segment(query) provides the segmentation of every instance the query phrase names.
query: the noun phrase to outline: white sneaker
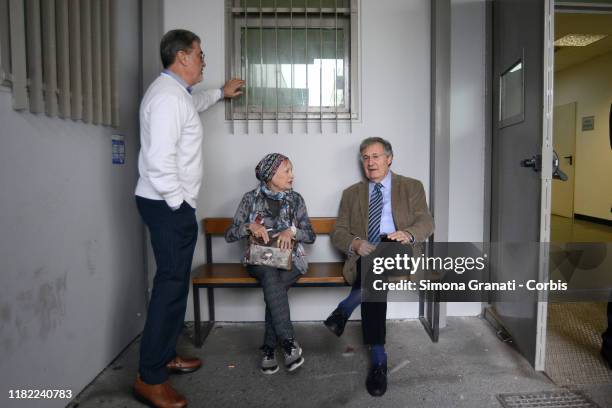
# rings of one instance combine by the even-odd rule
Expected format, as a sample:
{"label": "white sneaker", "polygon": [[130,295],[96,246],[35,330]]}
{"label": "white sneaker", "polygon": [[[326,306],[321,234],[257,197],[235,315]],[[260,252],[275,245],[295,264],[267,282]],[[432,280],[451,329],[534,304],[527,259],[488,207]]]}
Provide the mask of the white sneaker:
{"label": "white sneaker", "polygon": [[264,374],[273,374],[279,371],[279,369],[275,354],[275,349],[269,346],[265,345],[261,347],[262,353],[261,372]]}
{"label": "white sneaker", "polygon": [[284,362],[286,367],[289,372],[293,371],[299,367],[304,363],[304,359],[302,356],[302,349],[297,341],[293,339],[287,339],[282,342],[282,346],[284,354]]}

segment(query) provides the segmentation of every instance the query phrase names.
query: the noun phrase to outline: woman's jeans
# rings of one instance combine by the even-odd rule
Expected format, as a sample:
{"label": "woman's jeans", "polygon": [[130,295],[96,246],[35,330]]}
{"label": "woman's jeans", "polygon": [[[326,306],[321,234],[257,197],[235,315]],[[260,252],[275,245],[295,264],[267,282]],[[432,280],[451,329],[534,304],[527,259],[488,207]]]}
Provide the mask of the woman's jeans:
{"label": "woman's jeans", "polygon": [[275,348],[278,342],[286,339],[290,339],[294,337],[294,332],[290,317],[290,311],[287,292],[290,287],[297,281],[301,274],[295,266],[289,271],[267,266],[255,265],[248,265],[247,268],[248,273],[259,281],[262,287],[266,304],[264,345]]}

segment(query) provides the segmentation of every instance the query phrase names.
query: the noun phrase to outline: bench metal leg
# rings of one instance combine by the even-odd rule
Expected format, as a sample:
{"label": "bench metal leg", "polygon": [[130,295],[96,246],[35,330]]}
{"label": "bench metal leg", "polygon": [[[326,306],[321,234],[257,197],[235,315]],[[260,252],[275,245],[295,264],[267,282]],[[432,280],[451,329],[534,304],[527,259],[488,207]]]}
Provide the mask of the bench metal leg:
{"label": "bench metal leg", "polygon": [[440,292],[437,290],[433,291],[420,292],[419,297],[420,304],[419,307],[419,319],[430,338],[434,343],[439,341],[439,329],[440,299]]}
{"label": "bench metal leg", "polygon": [[199,286],[193,285],[194,321],[194,342],[196,347],[201,347],[202,343],[201,336],[201,324],[200,307]]}
{"label": "bench metal leg", "polygon": [[214,292],[213,288],[207,288],[209,312],[209,321],[202,323],[201,318],[199,288],[201,287],[193,284],[194,313],[194,343],[196,347],[201,348],[205,340],[214,326],[215,321],[214,298]]}
{"label": "bench metal leg", "polygon": [[214,295],[214,290],[212,287],[208,287],[210,288],[207,288],[208,299],[209,313],[209,319],[210,323],[215,321],[215,316]]}
{"label": "bench metal leg", "polygon": [[209,315],[209,321],[204,324],[201,343],[199,347],[200,347],[214,327],[215,321],[215,314],[214,293],[214,289],[208,286],[207,291]]}

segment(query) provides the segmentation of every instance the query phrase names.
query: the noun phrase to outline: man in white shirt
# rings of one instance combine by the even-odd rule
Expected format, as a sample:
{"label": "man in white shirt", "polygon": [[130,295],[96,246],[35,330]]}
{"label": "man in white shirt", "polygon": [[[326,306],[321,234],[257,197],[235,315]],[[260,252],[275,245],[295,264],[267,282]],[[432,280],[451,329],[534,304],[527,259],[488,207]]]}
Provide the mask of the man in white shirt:
{"label": "man in white shirt", "polygon": [[138,165],[140,175],[135,193],[138,209],[145,224],[149,228],[157,269],[141,343],[139,372],[134,387],[136,397],[155,407],[185,407],[187,400],[172,388],[168,381],[168,374],[172,372],[186,373],[196,371],[201,365],[200,359],[180,357],[176,352],[176,344],[183,324],[188,294],[192,259],[198,232],[195,209],[202,178],[202,125],[199,114],[223,98],[233,98],[240,95],[244,80],[231,79],[221,89],[193,91],[192,87],[202,80],[205,65],[200,38],[188,30],[171,30],[161,39],[160,52],[164,71],[150,86],[143,98],[140,108],[141,144]]}

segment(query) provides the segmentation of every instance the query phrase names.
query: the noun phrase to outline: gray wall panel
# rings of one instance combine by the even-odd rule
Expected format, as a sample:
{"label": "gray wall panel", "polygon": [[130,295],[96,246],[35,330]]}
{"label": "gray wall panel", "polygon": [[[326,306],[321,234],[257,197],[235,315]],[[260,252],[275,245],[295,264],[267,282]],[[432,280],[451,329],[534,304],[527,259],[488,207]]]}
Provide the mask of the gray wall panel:
{"label": "gray wall panel", "polygon": [[[111,129],[13,110],[11,92],[0,92],[0,137],[3,143],[0,153],[0,243],[0,258],[3,262],[0,290],[0,342],[2,353],[0,360],[0,393],[6,398],[9,388],[70,389],[76,394],[113,360],[120,351],[141,332],[144,323],[145,301],[143,262],[142,225],[134,203],[133,193],[137,175],[139,83],[140,68],[133,58],[140,53],[138,36],[139,0],[123,0],[117,4],[117,35],[120,45],[116,59],[121,75],[118,79],[120,94],[120,121],[125,125],[118,130],[126,136],[126,165],[111,165]],[[68,400],[44,400],[44,407],[64,407]],[[40,400],[20,400],[18,407],[42,407]]]}

